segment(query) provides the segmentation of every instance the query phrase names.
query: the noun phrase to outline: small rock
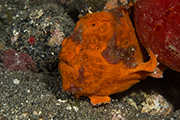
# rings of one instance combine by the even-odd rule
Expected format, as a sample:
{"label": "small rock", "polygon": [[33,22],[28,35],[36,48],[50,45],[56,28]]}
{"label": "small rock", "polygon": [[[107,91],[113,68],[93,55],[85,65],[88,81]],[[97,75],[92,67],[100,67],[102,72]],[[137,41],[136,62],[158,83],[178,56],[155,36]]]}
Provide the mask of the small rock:
{"label": "small rock", "polygon": [[20,83],[20,80],[16,79],[15,80],[14,78],[13,83],[17,85],[18,84]]}

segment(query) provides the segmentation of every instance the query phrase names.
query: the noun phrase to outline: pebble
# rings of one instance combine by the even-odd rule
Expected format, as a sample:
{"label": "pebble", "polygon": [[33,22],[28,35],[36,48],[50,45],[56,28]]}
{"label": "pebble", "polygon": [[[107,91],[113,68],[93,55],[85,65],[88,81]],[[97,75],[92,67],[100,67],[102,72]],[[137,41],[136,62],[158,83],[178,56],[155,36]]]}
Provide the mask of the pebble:
{"label": "pebble", "polygon": [[76,112],[80,109],[78,107],[74,106],[73,105],[73,108]]}
{"label": "pebble", "polygon": [[14,78],[13,83],[17,85],[18,84],[20,83],[20,80],[16,79],[15,80]]}
{"label": "pebble", "polygon": [[72,110],[72,108],[69,104],[66,108],[68,110]]}
{"label": "pebble", "polygon": [[67,101],[68,100],[64,100],[58,99],[57,101],[62,103],[66,103]]}
{"label": "pebble", "polygon": [[27,92],[30,93],[31,92],[28,88]]}

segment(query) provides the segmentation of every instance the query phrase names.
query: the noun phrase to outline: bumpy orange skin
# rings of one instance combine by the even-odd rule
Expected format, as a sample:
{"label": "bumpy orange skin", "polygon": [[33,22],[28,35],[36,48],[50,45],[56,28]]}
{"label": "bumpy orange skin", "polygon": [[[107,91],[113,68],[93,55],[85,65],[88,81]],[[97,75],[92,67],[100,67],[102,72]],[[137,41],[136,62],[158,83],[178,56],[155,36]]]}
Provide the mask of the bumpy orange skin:
{"label": "bumpy orange skin", "polygon": [[155,55],[151,52],[149,52],[150,56],[150,60],[148,62],[144,62],[138,41],[135,34],[133,26],[129,18],[128,12],[126,9],[129,7],[121,7],[114,9],[108,11],[106,10],[99,12],[88,14],[78,21],[71,37],[65,39],[62,44],[62,49],[59,55],[60,62],[59,65],[59,69],[62,76],[63,82],[63,88],[64,90],[74,94],[76,97],[85,96],[89,97],[91,99],[91,103],[94,105],[102,103],[109,103],[110,101],[109,95],[112,94],[122,92],[126,90],[141,80],[146,78],[146,76],[154,75],[154,71],[158,63]]}

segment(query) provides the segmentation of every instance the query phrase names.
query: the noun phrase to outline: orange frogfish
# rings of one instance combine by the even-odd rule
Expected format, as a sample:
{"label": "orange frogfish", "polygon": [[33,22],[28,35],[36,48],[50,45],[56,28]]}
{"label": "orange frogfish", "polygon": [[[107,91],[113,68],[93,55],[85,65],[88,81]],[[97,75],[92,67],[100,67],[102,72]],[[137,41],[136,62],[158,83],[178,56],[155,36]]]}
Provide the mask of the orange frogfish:
{"label": "orange frogfish", "polygon": [[59,69],[62,76],[63,84],[63,89],[68,92],[72,93],[78,98],[81,96],[87,96],[91,101],[93,105],[104,103],[109,103],[111,99],[110,99],[109,95],[111,94],[123,92],[135,84],[149,76],[161,77],[163,75],[157,72],[156,69],[158,64],[157,60],[157,56],[150,51],[148,51],[150,58],[148,62],[144,62],[143,57],[138,40],[137,40],[134,28],[129,17],[129,11],[128,13],[129,5],[119,7],[109,10],[103,10],[99,12],[88,14],[82,18],[77,22],[76,26],[72,35],[64,40],[62,44],[62,49],[59,55],[60,62],[59,65]]}

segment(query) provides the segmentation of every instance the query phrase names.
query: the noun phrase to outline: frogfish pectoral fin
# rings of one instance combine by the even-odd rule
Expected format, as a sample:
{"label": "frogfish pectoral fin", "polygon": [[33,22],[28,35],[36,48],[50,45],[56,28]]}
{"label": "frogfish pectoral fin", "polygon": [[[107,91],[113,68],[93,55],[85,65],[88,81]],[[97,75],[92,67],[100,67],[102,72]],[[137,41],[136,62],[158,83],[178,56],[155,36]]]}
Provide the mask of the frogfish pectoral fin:
{"label": "frogfish pectoral fin", "polygon": [[157,78],[162,78],[163,77],[163,73],[165,69],[163,66],[159,66],[158,67],[159,63],[157,60],[157,55],[154,54],[151,50],[147,50],[150,56],[150,60],[144,63],[140,63],[138,67],[141,67],[136,69],[138,69],[142,71],[149,72],[147,75],[147,76],[151,76]]}
{"label": "frogfish pectoral fin", "polygon": [[111,99],[109,96],[99,96],[91,95],[93,96],[88,96],[91,101],[92,105],[95,105],[93,106],[98,105],[99,105],[103,103],[110,103]]}

